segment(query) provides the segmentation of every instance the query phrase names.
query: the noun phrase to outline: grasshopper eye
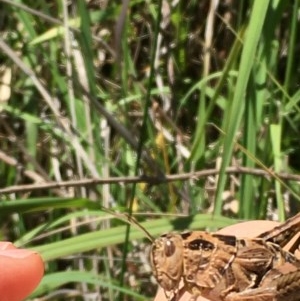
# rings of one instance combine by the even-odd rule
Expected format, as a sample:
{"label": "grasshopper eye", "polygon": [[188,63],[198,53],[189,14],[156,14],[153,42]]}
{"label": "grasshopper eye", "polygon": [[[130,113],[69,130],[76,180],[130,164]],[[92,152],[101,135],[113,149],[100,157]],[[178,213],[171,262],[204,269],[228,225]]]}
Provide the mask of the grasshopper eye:
{"label": "grasshopper eye", "polygon": [[166,240],[165,245],[164,252],[165,250],[165,255],[168,257],[172,256],[175,252],[176,247],[175,247],[174,243],[170,240]]}

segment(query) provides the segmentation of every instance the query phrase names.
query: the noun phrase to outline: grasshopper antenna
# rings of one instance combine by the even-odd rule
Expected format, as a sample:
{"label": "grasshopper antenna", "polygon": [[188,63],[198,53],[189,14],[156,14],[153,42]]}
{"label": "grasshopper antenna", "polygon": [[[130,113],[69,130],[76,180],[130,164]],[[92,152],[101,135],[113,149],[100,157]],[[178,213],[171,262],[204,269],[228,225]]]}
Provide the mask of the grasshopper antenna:
{"label": "grasshopper antenna", "polygon": [[147,238],[152,242],[154,241],[154,237],[137,221],[134,217],[126,213],[115,212],[105,207],[101,206],[101,210],[122,220],[127,223],[132,225],[139,229],[146,234]]}

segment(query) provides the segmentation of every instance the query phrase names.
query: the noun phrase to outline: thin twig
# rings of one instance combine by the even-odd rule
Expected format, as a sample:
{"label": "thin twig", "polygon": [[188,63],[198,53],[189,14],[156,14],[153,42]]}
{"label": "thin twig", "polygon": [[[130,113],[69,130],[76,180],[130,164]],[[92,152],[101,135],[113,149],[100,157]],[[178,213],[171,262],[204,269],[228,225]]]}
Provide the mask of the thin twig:
{"label": "thin twig", "polygon": [[[90,186],[108,184],[118,184],[141,183],[146,183],[154,185],[162,184],[167,182],[187,180],[192,178],[197,179],[218,174],[220,170],[216,169],[207,169],[194,172],[171,175],[167,175],[163,177],[154,177],[145,175],[139,176],[135,176],[113,177],[97,179],[86,179],[65,181],[57,182],[39,183],[24,185],[17,185],[4,188],[0,189],[0,194],[7,194],[19,192],[24,192],[38,190],[44,190],[56,188],[67,187]],[[257,176],[261,176],[270,178],[270,174],[262,169],[249,168],[243,167],[229,167],[225,170],[227,174],[249,174]],[[280,173],[276,174],[281,180],[296,181],[300,181],[300,175],[291,174],[287,173]]]}

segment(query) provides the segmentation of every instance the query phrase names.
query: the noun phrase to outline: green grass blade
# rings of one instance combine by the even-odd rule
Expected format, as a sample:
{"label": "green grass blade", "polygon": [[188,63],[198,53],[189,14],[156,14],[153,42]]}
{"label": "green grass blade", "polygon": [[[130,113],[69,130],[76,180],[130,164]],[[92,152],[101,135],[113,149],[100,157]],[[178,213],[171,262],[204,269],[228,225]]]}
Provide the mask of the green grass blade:
{"label": "green grass blade", "polygon": [[224,146],[219,179],[216,194],[215,208],[214,212],[218,215],[221,214],[222,208],[222,193],[223,193],[227,177],[225,173],[225,169],[229,164],[233,148],[237,130],[243,117],[245,104],[246,101],[245,94],[251,70],[255,60],[255,53],[261,34],[267,11],[269,5],[269,1],[262,1],[256,0],[254,2],[246,35],[241,57],[241,60],[239,68],[239,75],[237,81],[233,99],[230,108],[230,113],[228,117],[229,119],[225,131],[226,135],[224,139]]}

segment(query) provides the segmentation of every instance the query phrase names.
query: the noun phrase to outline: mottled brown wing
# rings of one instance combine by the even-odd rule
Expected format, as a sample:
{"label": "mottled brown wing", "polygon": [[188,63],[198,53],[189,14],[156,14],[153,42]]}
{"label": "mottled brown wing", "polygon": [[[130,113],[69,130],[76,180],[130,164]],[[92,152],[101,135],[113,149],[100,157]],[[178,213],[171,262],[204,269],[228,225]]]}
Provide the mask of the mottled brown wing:
{"label": "mottled brown wing", "polygon": [[198,289],[200,292],[202,289],[213,288],[220,282],[226,270],[230,265],[234,259],[237,251],[236,243],[236,239],[234,236],[226,235],[211,234],[200,231],[193,232],[188,232],[184,234],[184,280],[190,290]]}
{"label": "mottled brown wing", "polygon": [[286,245],[291,239],[294,236],[299,232],[300,232],[300,213],[298,213],[298,214],[294,216],[278,226],[273,228],[272,230],[265,232],[257,237],[261,238],[266,241],[274,243],[282,247]]}

